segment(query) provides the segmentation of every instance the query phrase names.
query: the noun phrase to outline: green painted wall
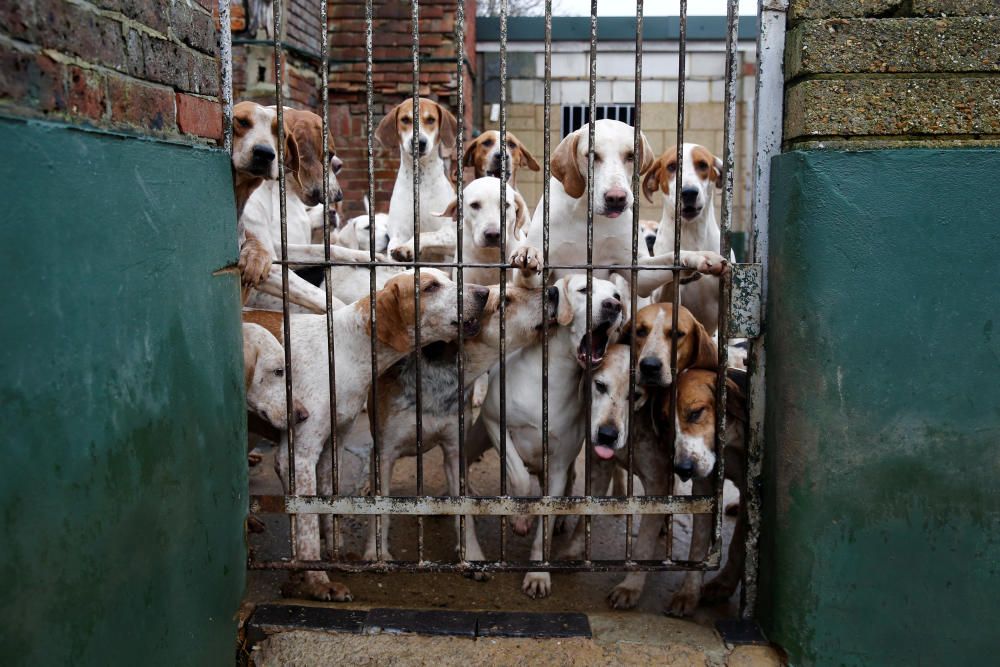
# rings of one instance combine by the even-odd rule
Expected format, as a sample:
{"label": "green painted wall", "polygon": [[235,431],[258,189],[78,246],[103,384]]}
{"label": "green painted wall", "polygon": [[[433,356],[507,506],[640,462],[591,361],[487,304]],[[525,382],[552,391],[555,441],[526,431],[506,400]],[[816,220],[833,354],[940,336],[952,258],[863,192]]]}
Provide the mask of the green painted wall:
{"label": "green painted wall", "polygon": [[3,461],[0,477],[0,665],[221,665],[233,661],[237,610],[244,584],[245,552],[241,528],[247,502],[241,344],[236,277],[210,275],[235,259],[235,216],[228,159],[225,153],[33,122],[0,120],[0,253],[3,269],[0,326],[0,415]]}
{"label": "green painted wall", "polygon": [[767,381],[765,515],[761,564],[762,621],[769,636],[787,649],[794,665],[997,665],[1000,637],[996,627],[1000,605],[1000,298],[996,276],[1000,263],[1000,150],[916,150],[792,152],[774,159],[770,233],[770,287],[767,311]]}

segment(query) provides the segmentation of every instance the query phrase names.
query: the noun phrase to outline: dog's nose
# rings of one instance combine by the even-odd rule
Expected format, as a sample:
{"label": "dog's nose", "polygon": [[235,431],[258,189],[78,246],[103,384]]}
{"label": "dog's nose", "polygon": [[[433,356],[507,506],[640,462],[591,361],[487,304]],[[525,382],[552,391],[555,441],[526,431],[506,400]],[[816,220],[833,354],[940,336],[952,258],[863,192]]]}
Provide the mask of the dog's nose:
{"label": "dog's nose", "polygon": [[694,463],[689,459],[678,462],[674,464],[674,471],[682,481],[689,481],[694,475]]}
{"label": "dog's nose", "polygon": [[334,203],[338,203],[342,201],[344,198],[343,191],[339,189],[337,189],[334,193],[333,199]]}
{"label": "dog's nose", "polygon": [[598,428],[597,439],[599,445],[612,446],[617,442],[619,432],[618,428],[613,425],[603,425]]}
{"label": "dog's nose", "polygon": [[333,156],[330,161],[330,167],[331,171],[335,174],[339,173],[343,166],[343,162],[339,157]]}
{"label": "dog's nose", "polygon": [[272,163],[276,156],[275,151],[270,146],[264,145],[255,145],[252,149],[252,159],[256,162],[266,164]]}
{"label": "dog's nose", "polygon": [[418,147],[420,152],[423,153],[425,152],[428,144],[426,137],[421,136],[418,140]]}
{"label": "dog's nose", "polygon": [[622,306],[621,302],[616,299],[610,298],[606,298],[602,303],[602,311],[608,312],[612,314],[616,314],[622,312]]}
{"label": "dog's nose", "polygon": [[309,412],[303,405],[296,403],[294,410],[294,415],[295,423],[298,424],[304,422],[309,416]]}
{"label": "dog's nose", "polygon": [[490,230],[485,232],[484,233],[484,239],[487,245],[491,247],[499,247],[500,243],[500,234],[499,230]]}
{"label": "dog's nose", "polygon": [[604,199],[606,208],[616,210],[622,210],[626,206],[627,200],[627,191],[622,188],[619,187],[608,190],[605,194]]}
{"label": "dog's nose", "polygon": [[699,195],[699,190],[694,187],[688,187],[681,190],[681,198],[683,203],[688,206],[693,206],[696,202]]}
{"label": "dog's nose", "polygon": [[489,289],[485,287],[479,286],[477,285],[472,288],[474,298],[476,299],[480,306],[485,305],[488,299],[489,295]]}
{"label": "dog's nose", "polygon": [[547,300],[550,305],[554,308],[558,306],[559,300],[559,289],[556,287],[547,287]]}
{"label": "dog's nose", "polygon": [[655,357],[647,357],[640,360],[639,366],[641,374],[652,376],[659,376],[663,365],[661,360]]}

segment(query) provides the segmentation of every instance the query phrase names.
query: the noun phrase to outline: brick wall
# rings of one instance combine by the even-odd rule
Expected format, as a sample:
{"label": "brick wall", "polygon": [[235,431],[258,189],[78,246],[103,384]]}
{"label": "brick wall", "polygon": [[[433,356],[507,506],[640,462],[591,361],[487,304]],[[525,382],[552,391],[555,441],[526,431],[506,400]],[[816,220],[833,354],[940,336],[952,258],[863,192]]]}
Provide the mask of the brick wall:
{"label": "brick wall", "polygon": [[21,0],[0,5],[0,112],[21,116],[34,116],[193,141],[217,141],[221,134],[221,115],[217,99],[219,83],[211,0],[175,0],[166,3],[155,0],[99,0],[72,2],[64,0]]}
{"label": "brick wall", "polygon": [[786,112],[784,131],[785,147],[933,145],[1000,145],[1000,5],[994,0],[805,0],[792,0],[789,12],[790,26],[786,44]]}

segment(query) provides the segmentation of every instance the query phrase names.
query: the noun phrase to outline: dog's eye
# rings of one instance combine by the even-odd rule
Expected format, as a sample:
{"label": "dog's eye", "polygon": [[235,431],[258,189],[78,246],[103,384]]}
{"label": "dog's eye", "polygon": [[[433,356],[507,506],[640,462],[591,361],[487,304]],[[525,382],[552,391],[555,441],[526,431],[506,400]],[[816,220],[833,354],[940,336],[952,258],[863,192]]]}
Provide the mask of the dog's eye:
{"label": "dog's eye", "polygon": [[669,173],[675,173],[677,168],[675,163],[669,163],[666,168]]}
{"label": "dog's eye", "polygon": [[472,210],[476,210],[477,211],[481,209],[481,203],[477,202],[473,202],[469,205]]}
{"label": "dog's eye", "polygon": [[600,153],[595,153],[594,156],[594,161],[595,163],[600,162],[602,161],[602,157]]}
{"label": "dog's eye", "polygon": [[505,294],[504,304],[506,305],[510,305],[511,304],[513,300],[510,294]]}
{"label": "dog's eye", "polygon": [[626,162],[634,162],[635,158],[635,156],[634,152],[629,151],[631,152],[626,153],[625,158],[624,158]]}
{"label": "dog's eye", "polygon": [[688,423],[697,423],[700,419],[704,411],[704,408],[699,408],[688,413],[686,419]]}
{"label": "dog's eye", "polygon": [[409,117],[404,117],[401,119],[401,123],[405,125],[409,125],[412,121]]}
{"label": "dog's eye", "polygon": [[649,332],[649,328],[644,326],[638,328],[635,333],[636,336],[641,338],[648,336]]}
{"label": "dog's eye", "polygon": [[423,292],[427,293],[433,292],[440,288],[440,283],[436,282],[430,282],[424,287]]}
{"label": "dog's eye", "polygon": [[432,116],[428,116],[424,121],[424,125],[429,125],[433,124],[436,120],[436,118]]}
{"label": "dog's eye", "polygon": [[708,165],[707,162],[703,161],[699,161],[697,165],[698,169],[703,171],[708,169]]}
{"label": "dog's eye", "polygon": [[509,148],[513,149],[516,148],[515,142],[508,140],[507,144]]}
{"label": "dog's eye", "polygon": [[595,379],[594,386],[598,393],[602,394],[606,394],[608,390],[608,387],[606,383],[596,380]]}
{"label": "dog's eye", "polygon": [[278,377],[283,377],[284,373],[284,369],[282,368],[278,368],[273,370],[273,374]]}
{"label": "dog's eye", "polygon": [[483,145],[487,147],[491,147],[494,145],[494,141],[491,137],[491,139],[487,139],[483,141]]}
{"label": "dog's eye", "polygon": [[621,301],[621,298],[619,293],[617,292],[613,294],[615,300],[620,301]]}
{"label": "dog's eye", "polygon": [[241,118],[237,118],[237,122],[241,128],[248,128],[251,126],[251,122],[248,119],[240,117]]}
{"label": "dog's eye", "polygon": [[678,331],[668,332],[668,335],[670,335],[679,339],[679,338],[683,338],[686,334],[686,332],[682,330],[676,330]]}
{"label": "dog's eye", "polygon": [[582,294],[586,294],[587,292],[587,288],[585,287],[583,287],[577,290],[577,291]]}

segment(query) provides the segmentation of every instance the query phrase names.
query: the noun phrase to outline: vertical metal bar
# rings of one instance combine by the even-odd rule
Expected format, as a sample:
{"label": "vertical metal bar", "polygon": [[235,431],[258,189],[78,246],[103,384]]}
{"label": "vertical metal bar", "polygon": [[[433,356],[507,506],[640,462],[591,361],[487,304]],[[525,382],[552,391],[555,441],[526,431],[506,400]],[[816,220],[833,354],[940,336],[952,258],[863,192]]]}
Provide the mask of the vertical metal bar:
{"label": "vertical metal bar", "polygon": [[[674,215],[674,260],[677,265],[681,250],[681,195],[683,164],[683,142],[685,115],[686,37],[687,27],[687,0],[680,0],[679,23],[679,37],[677,145],[674,191],[675,204]],[[671,435],[671,451],[675,451],[676,439],[677,379],[678,328],[679,312],[681,306],[680,283],[680,274],[674,270],[672,285],[673,290],[671,363],[670,411],[669,416],[670,425],[668,431]],[[666,524],[666,539],[667,559],[672,561],[672,517],[668,517]],[[669,489],[673,490],[672,458],[670,456]]]}
{"label": "vertical metal bar", "polygon": [[[545,0],[544,20],[545,26],[544,64],[543,151],[542,175],[543,185],[543,275],[542,306],[543,310],[542,371],[542,480],[541,487],[543,496],[549,495],[548,481],[549,471],[549,403],[548,399],[549,341],[548,297],[549,269],[550,160],[551,146],[552,22],[552,0]],[[547,563],[551,556],[551,538],[546,521],[542,523],[543,546],[543,558]]]}
{"label": "vertical metal bar", "polygon": [[[751,246],[751,260],[762,265],[761,309],[767,301],[769,192],[772,157],[780,153],[782,136],[784,65],[783,60],[788,0],[762,0],[756,51],[758,76],[754,101],[755,153],[753,164],[753,186]],[[758,550],[760,535],[760,479],[763,462],[766,354],[765,346],[766,324],[762,336],[750,341],[749,374],[749,419],[747,441],[746,499],[740,498],[746,509],[746,556],[742,587],[741,614],[746,619],[755,615],[757,598]]]}
{"label": "vertical metal bar", "polygon": [[[280,1],[273,9],[275,90],[277,123],[277,149],[276,158],[278,165],[281,258],[282,262],[282,302],[283,336],[285,368],[286,412],[287,423],[291,426],[287,429],[288,455],[289,495],[296,495],[295,429],[291,425],[295,423],[293,413],[293,374],[288,291],[289,270],[287,251],[287,199],[284,155],[285,151],[285,138],[283,108],[283,50],[281,38],[282,10]],[[291,516],[290,521],[291,555],[293,559],[297,558],[296,535],[297,517]]]}
{"label": "vertical metal bar", "polygon": [[[458,266],[456,270],[457,286],[457,322],[463,322],[463,313],[464,269],[460,266],[463,262],[464,222],[464,175],[463,170],[464,140],[464,116],[465,112],[464,97],[465,20],[464,2],[459,1],[456,7],[455,39],[456,53],[457,100],[456,167],[456,222],[457,226],[456,245]],[[465,450],[465,378],[464,355],[464,327],[458,326],[458,353],[456,360],[459,385],[458,423],[459,495],[464,497],[467,493],[467,464]],[[465,515],[459,515],[459,556],[462,563],[466,562],[467,556],[466,522],[475,520]]]}
{"label": "vertical metal bar", "polygon": [[[329,138],[329,60],[327,0],[319,0],[321,29],[320,39],[321,61],[321,86],[323,161],[323,221],[324,255],[326,262],[331,262],[329,207],[329,172],[331,155],[327,149]],[[339,469],[337,413],[336,366],[335,341],[333,326],[333,296],[331,275],[332,265],[326,264],[325,271],[327,340],[328,348],[328,375],[330,398],[331,427],[330,431],[332,495],[339,495]],[[334,536],[327,536],[327,540],[333,545],[333,559],[339,559],[339,551],[337,535],[339,535],[339,515],[332,515]]]}
{"label": "vertical metal bar", "polygon": [[[507,17],[508,5],[507,0],[501,0],[500,9],[500,101],[499,134],[501,162],[501,200],[500,207],[501,261],[506,261],[506,212],[505,199],[506,189],[504,180],[507,174],[506,145],[506,127],[507,97],[506,93],[507,73]],[[499,314],[500,319],[499,362],[499,388],[500,410],[499,420],[500,438],[500,475],[501,495],[506,496],[508,491],[507,466],[506,380],[505,337],[505,314],[506,270],[500,269],[500,285]],[[500,561],[506,561],[508,516],[501,516]],[[544,521],[544,517],[539,518]]]}
{"label": "vertical metal bar", "polygon": [[[736,51],[738,35],[738,0],[728,0],[727,13],[727,29],[725,99],[722,208],[720,224],[720,254],[728,260],[731,252],[732,208],[733,204],[736,120],[736,82],[738,74],[738,60]],[[726,424],[726,383],[728,360],[728,338],[729,306],[731,291],[731,278],[727,276],[719,280],[718,355],[718,370],[716,382],[715,436],[714,443],[716,455],[715,503],[713,513],[713,532],[711,554],[722,549],[723,496],[725,476],[724,467],[724,452]]]}
{"label": "vertical metal bar", "polygon": [[[420,74],[419,37],[419,0],[412,0],[411,14],[413,78],[412,82],[413,118],[411,148],[413,164],[413,182],[414,262],[414,349],[415,371],[418,379],[415,385],[417,474],[416,491],[418,496],[423,496],[422,399],[422,367],[420,313],[420,216],[420,204],[419,200],[421,173],[419,149],[420,117],[419,96]],[[424,521],[421,515],[417,518],[418,528],[418,538],[417,549],[418,561],[424,562]]]}
{"label": "vertical metal bar", "polygon": [[220,63],[221,96],[223,131],[223,148],[231,154],[233,147],[233,108],[234,104],[233,91],[232,46],[232,37],[230,7],[230,0],[218,0],[218,5],[220,20],[220,28],[218,36],[218,43]]}
{"label": "vertical metal bar", "polygon": [[[590,14],[589,110],[587,166],[587,263],[586,324],[587,358],[585,373],[585,391],[584,395],[585,423],[589,435],[592,413],[592,365],[593,345],[592,334],[593,266],[594,166],[596,121],[597,23],[597,0],[592,0]],[[592,448],[589,444],[585,448],[585,496],[592,497],[591,471],[592,467]],[[592,561],[592,517],[588,514],[585,518],[585,561]]]}
{"label": "vertical metal bar", "polygon": [[[632,234],[630,288],[630,312],[633,319],[636,315],[638,294],[636,288],[638,277],[637,265],[640,212],[640,173],[641,165],[645,158],[641,131],[643,24],[644,4],[643,0],[636,0],[636,11],[635,104],[633,155],[633,171],[631,187],[633,196],[632,217]],[[630,338],[629,363],[627,454],[627,494],[630,498],[634,493],[634,454],[633,437],[635,420],[636,368],[636,354],[635,335]],[[633,514],[626,514],[625,559],[630,562],[633,557]]]}
{"label": "vertical metal bar", "polygon": [[[370,345],[371,357],[371,397],[377,396],[378,374],[376,298],[376,259],[374,155],[373,137],[374,131],[373,109],[374,105],[373,82],[373,0],[366,0],[365,10],[366,40],[366,122],[369,232],[369,249],[371,263],[369,273],[369,315],[371,323]],[[379,432],[377,426],[373,431],[373,442],[371,458],[371,488],[374,496],[381,496],[380,444]],[[382,526],[381,515],[376,514],[371,518],[375,523],[376,545],[376,560],[382,561],[381,536]],[[368,404],[371,422],[378,425],[377,401],[371,399]]]}

